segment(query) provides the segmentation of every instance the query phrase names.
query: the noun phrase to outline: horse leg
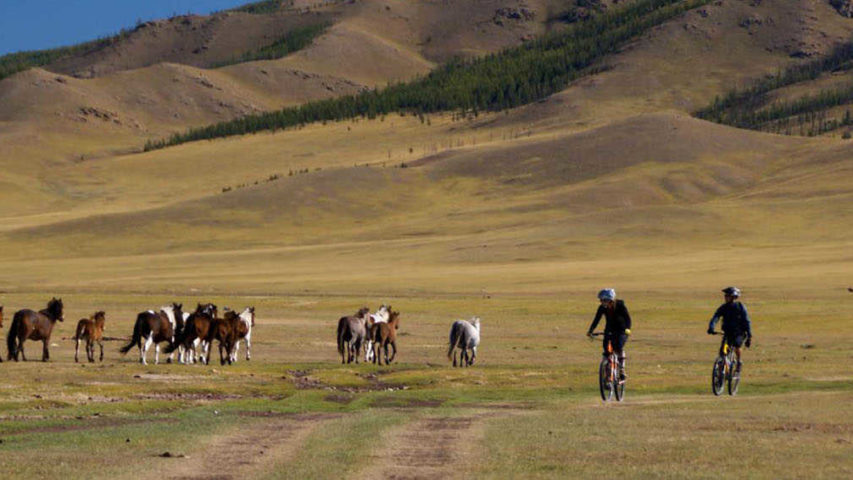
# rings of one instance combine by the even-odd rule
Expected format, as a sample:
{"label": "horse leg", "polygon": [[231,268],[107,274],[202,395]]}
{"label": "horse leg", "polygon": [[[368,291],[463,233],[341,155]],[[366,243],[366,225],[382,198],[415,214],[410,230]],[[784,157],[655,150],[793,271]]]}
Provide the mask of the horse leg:
{"label": "horse leg", "polygon": [[87,338],[87,358],[90,363],[94,363],[95,359],[94,358],[94,342],[91,338]]}
{"label": "horse leg", "polygon": [[153,342],[153,337],[155,333],[151,332],[140,350],[140,361],[143,365],[147,365],[147,359],[146,361],[147,352]]}
{"label": "horse leg", "polygon": [[24,348],[25,339],[20,336],[18,338],[18,350],[20,353],[22,361],[27,361]]}
{"label": "horse leg", "polygon": [[471,359],[469,365],[473,365],[475,362],[476,357],[477,353],[477,347],[475,346],[471,348],[472,354]]}
{"label": "horse leg", "polygon": [[100,359],[99,357],[100,362],[103,362],[104,355],[104,351],[103,340],[101,340],[98,342],[100,349]]}
{"label": "horse leg", "polygon": [[385,362],[386,367],[389,364],[388,341],[383,341],[383,350]]}
{"label": "horse leg", "polygon": [[49,346],[49,342],[47,338],[46,338],[42,340],[43,342],[43,357],[42,361],[46,363],[49,359],[49,352],[48,348]]}
{"label": "horse leg", "polygon": [[393,350],[390,360],[392,363],[395,359],[397,351],[396,346],[396,341],[394,340],[393,339],[390,343]]}
{"label": "horse leg", "polygon": [[239,351],[240,340],[237,340],[234,345],[233,352],[233,353],[230,358],[232,362],[236,362],[238,357]]}
{"label": "horse leg", "polygon": [[159,343],[155,343],[154,347],[155,349],[155,365],[158,365],[159,363],[160,344]]}
{"label": "horse leg", "polygon": [[79,337],[76,338],[75,347],[75,358],[74,356],[75,363],[78,363],[78,357],[79,351],[80,341]]}
{"label": "horse leg", "polygon": [[246,359],[248,362],[251,358],[251,331],[247,334],[245,338],[246,342]]}

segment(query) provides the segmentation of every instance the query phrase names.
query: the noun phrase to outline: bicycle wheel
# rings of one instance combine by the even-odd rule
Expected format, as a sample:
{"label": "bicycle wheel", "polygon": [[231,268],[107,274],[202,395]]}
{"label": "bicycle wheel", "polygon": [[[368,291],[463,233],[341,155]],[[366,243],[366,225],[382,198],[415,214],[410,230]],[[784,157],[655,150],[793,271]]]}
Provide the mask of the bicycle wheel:
{"label": "bicycle wheel", "polygon": [[737,370],[736,366],[732,366],[732,372],[728,379],[728,391],[729,395],[733,396],[737,394],[738,389],[739,385],[741,372]]}
{"label": "bicycle wheel", "polygon": [[603,401],[609,401],[613,395],[612,383],[609,379],[610,369],[609,360],[605,357],[601,362],[599,370],[599,384],[601,397]]}
{"label": "bicycle wheel", "polygon": [[718,396],[722,393],[725,380],[725,358],[721,356],[718,356],[714,364],[712,375],[712,391],[715,396]]}

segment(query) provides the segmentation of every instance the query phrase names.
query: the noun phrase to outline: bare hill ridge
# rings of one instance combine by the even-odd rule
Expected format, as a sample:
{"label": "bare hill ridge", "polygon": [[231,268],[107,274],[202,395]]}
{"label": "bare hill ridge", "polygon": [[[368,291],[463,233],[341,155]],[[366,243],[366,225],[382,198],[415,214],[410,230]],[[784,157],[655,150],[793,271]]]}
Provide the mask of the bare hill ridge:
{"label": "bare hill ridge", "polygon": [[[714,263],[696,252],[731,246],[748,258],[763,246],[792,246],[802,258],[822,247],[821,262],[845,248],[852,218],[836,208],[851,201],[850,143],[832,139],[795,138],[734,129],[694,119],[687,114],[733,85],[826,52],[853,32],[853,23],[822,2],[725,0],[691,12],[652,31],[604,61],[609,67],[534,105],[462,120],[450,114],[421,119],[396,115],[195,143],[142,154],[130,154],[144,138],[192,125],[355,91],[391,79],[426,72],[454,48],[481,52],[522,41],[520,36],[550,28],[538,13],[554,6],[545,2],[512,3],[511,8],[531,8],[534,20],[509,27],[486,22],[499,2],[391,4],[361,1],[345,7],[333,26],[310,47],[280,60],[246,63],[212,70],[168,62],[83,80],[37,68],[0,81],[0,158],[5,171],[0,181],[0,242],[4,266],[27,269],[30,282],[45,280],[54,266],[38,263],[46,258],[68,270],[92,262],[109,278],[152,278],[151,260],[161,274],[174,265],[200,265],[209,273],[239,258],[254,262],[273,283],[283,271],[298,271],[300,280],[314,284],[337,263],[364,269],[367,256],[411,268],[413,282],[428,264],[427,278],[440,278],[452,271],[482,279],[481,265],[501,265],[518,275],[558,271],[562,261],[612,255],[626,259],[638,251],[685,255],[710,272]],[[448,29],[426,41],[433,26],[446,24]],[[753,14],[774,20],[742,25]],[[764,250],[749,265],[775,258]],[[470,15],[451,18],[454,7]]]}

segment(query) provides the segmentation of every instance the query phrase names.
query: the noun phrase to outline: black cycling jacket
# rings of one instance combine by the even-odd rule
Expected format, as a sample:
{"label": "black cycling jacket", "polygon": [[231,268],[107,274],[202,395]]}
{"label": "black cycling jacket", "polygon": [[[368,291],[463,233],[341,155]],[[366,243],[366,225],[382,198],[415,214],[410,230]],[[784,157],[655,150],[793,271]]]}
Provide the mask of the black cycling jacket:
{"label": "black cycling jacket", "polygon": [[624,333],[626,329],[631,329],[631,318],[623,300],[617,299],[615,302],[615,307],[612,311],[608,309],[603,305],[599,306],[594,319],[588,331],[593,332],[603,315],[606,318],[605,333],[618,334]]}

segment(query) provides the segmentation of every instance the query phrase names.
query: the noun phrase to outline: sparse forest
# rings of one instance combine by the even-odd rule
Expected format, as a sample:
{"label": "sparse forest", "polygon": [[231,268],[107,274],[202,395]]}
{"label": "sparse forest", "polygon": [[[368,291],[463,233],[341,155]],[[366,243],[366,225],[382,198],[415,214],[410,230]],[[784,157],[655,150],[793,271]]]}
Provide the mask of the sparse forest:
{"label": "sparse forest", "polygon": [[774,94],[783,88],[815,80],[823,76],[834,74],[844,74],[853,69],[853,41],[840,46],[826,57],[791,67],[775,75],[757,81],[748,88],[732,90],[722,97],[718,97],[710,106],[696,112],[697,117],[714,122],[737,127],[790,135],[815,136],[853,124],[849,108],[839,113],[839,108],[853,103],[853,84],[821,90],[816,93],[802,95],[794,99],[774,100]]}
{"label": "sparse forest", "polygon": [[336,121],[358,117],[373,118],[394,112],[417,115],[442,111],[458,111],[475,115],[482,111],[498,111],[515,107],[544,98],[564,88],[572,81],[601,67],[596,65],[603,57],[649,29],[691,9],[707,4],[711,0],[641,0],[624,7],[594,16],[573,26],[564,32],[552,34],[529,42],[523,45],[477,59],[453,61],[416,80],[358,94],[310,103],[277,111],[254,115],[174,134],[168,139],[149,141],[144,148],[150,150],[192,141],[280,129],[321,121]]}
{"label": "sparse forest", "polygon": [[281,37],[272,43],[257,50],[247,52],[240,56],[227,61],[216,64],[213,68],[240,63],[263,60],[272,60],[281,58],[291,53],[302,49],[310,45],[315,38],[323,34],[331,24],[324,22],[295,28],[287,32]]}

